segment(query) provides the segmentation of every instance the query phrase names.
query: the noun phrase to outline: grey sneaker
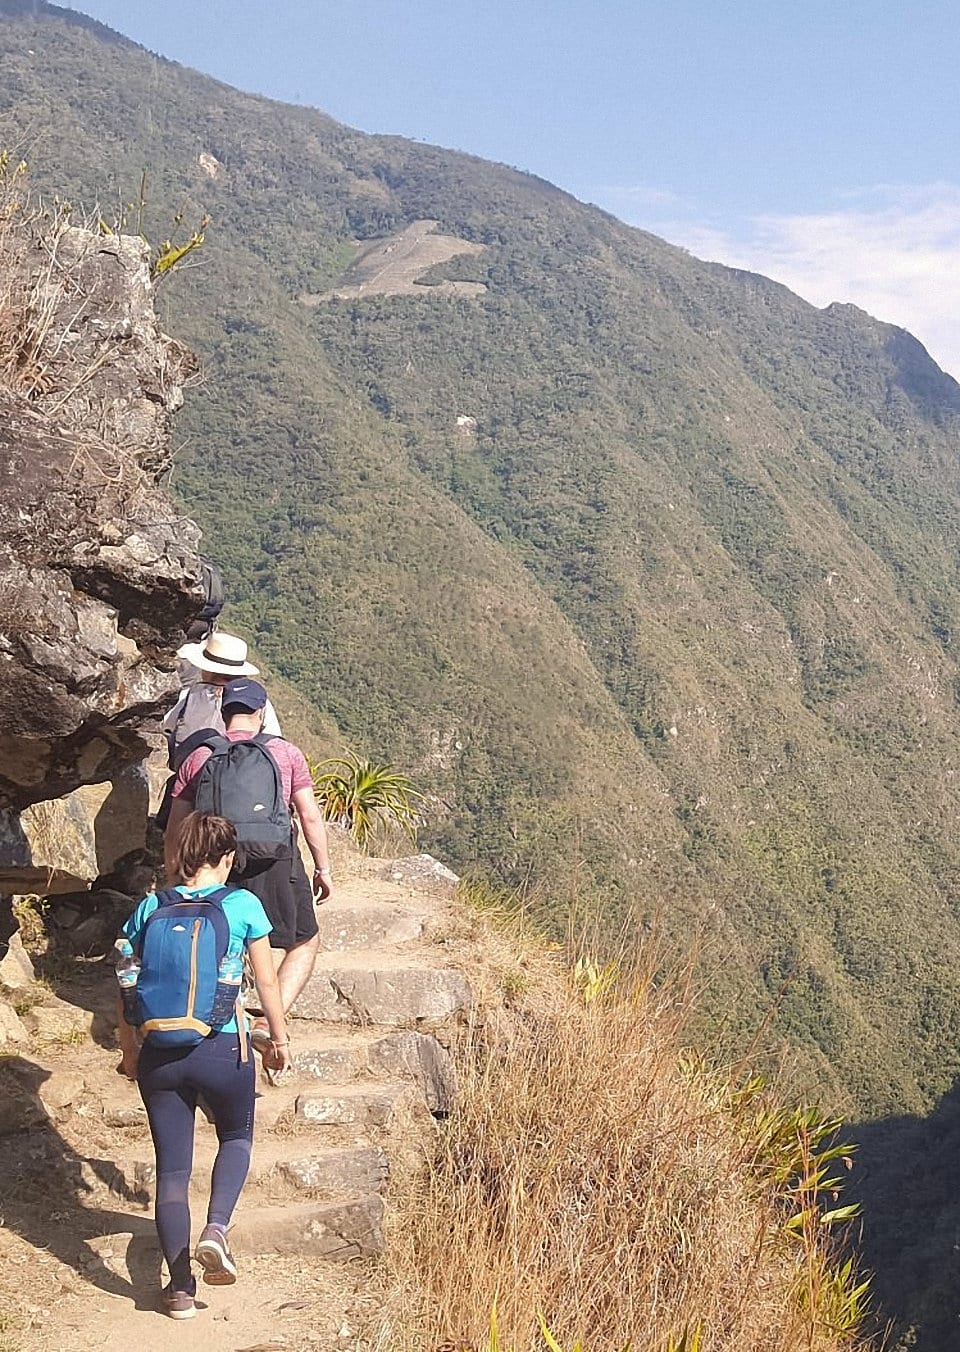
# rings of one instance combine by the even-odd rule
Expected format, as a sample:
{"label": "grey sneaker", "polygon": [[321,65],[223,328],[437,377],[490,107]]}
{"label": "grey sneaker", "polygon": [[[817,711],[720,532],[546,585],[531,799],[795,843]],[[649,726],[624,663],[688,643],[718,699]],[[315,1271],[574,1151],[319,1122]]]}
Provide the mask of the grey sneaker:
{"label": "grey sneaker", "polygon": [[235,1283],[237,1278],[237,1268],[228,1245],[225,1233],[217,1226],[208,1224],[202,1232],[195,1251],[196,1261],[204,1268],[203,1277],[204,1282],[211,1285],[229,1285]]}
{"label": "grey sneaker", "polygon": [[179,1320],[193,1318],[197,1313],[194,1295],[188,1292],[173,1289],[172,1282],[162,1289],[161,1297],[164,1311],[169,1317]]}

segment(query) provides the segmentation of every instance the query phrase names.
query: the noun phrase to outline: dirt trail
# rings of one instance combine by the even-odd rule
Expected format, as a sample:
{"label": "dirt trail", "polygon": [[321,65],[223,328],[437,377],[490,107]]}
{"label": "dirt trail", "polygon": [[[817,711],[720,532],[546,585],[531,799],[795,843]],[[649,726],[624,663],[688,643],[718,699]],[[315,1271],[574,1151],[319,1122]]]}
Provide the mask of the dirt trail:
{"label": "dirt trail", "polygon": [[[82,1349],[159,1348],[175,1337],[178,1348],[218,1352],[371,1348],[383,1296],[384,1200],[389,1207],[388,1164],[421,1148],[451,1093],[445,1040],[470,991],[450,949],[462,921],[448,896],[380,876],[367,864],[322,914],[322,954],[292,1030],[296,1069],[286,1086],[259,1089],[253,1163],[232,1236],[241,1276],[233,1288],[198,1287],[198,1316],[176,1323],[157,1311],[161,1264],[152,1217],[153,1189],[152,1146],[137,1089],[116,1074],[112,974],[103,963],[78,964],[53,997],[41,991],[44,1035],[14,1057],[0,1058],[0,1150],[0,1352],[78,1352]],[[216,1144],[212,1129],[198,1114],[192,1203],[194,1239],[203,1222],[207,1175]]]}

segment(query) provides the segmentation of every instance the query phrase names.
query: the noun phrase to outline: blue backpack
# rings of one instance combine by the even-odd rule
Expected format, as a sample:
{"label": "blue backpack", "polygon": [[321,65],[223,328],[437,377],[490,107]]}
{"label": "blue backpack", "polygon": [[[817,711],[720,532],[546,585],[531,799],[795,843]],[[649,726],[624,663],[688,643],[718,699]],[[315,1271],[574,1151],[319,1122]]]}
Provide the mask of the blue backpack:
{"label": "blue backpack", "polygon": [[221,981],[221,966],[230,946],[230,928],[222,903],[235,889],[222,886],[203,898],[186,898],[174,888],[158,894],[159,906],[147,919],[136,948],[140,969],[136,984],[130,991],[126,1017],[154,1046],[185,1047],[196,1044],[229,1021],[238,1006],[239,984]]}

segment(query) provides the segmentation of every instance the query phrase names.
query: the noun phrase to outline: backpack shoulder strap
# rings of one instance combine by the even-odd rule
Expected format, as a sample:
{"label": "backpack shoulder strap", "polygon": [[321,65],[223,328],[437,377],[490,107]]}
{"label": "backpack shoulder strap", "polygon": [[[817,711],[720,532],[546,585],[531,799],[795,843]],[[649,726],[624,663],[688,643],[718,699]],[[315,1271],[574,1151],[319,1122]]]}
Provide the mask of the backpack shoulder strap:
{"label": "backpack shoulder strap", "polygon": [[225,885],[218,888],[204,897],[198,899],[215,906],[222,910],[223,906],[223,902],[238,889]]}
{"label": "backpack shoulder strap", "polygon": [[238,890],[236,887],[223,885],[219,887],[202,897],[186,897],[175,887],[169,887],[157,893],[159,905],[151,914],[148,921],[163,907],[174,905],[191,905],[201,903],[210,903],[222,910],[222,902]]}
{"label": "backpack shoulder strap", "polygon": [[142,956],[145,937],[148,929],[154,920],[164,908],[183,902],[184,898],[173,886],[156,892],[158,904],[147,917],[140,931],[135,947],[135,951]]}
{"label": "backpack shoulder strap", "polygon": [[182,903],[185,899],[181,893],[174,887],[169,887],[156,893],[159,905],[157,909],[174,904]]}
{"label": "backpack shoulder strap", "polygon": [[197,730],[184,739],[177,747],[173,756],[171,767],[174,772],[178,771],[189,755],[202,746],[212,746],[213,742],[222,738],[222,734],[218,733],[215,728],[204,728]]}

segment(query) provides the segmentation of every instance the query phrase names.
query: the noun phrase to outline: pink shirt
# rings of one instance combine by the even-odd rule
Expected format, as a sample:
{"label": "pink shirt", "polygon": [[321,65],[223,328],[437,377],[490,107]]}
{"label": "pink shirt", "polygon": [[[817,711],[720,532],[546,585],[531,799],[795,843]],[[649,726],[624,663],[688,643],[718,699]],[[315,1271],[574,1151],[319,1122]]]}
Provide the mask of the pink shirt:
{"label": "pink shirt", "polygon": [[[276,763],[279,771],[285,802],[290,806],[294,793],[303,788],[312,788],[312,779],[305,757],[298,747],[280,738],[272,738],[267,745],[267,750]],[[182,798],[190,804],[195,800],[195,779],[211,754],[210,747],[200,747],[186,758],[177,773],[172,793],[173,798]],[[232,742],[252,739],[256,734],[250,730],[227,731],[226,737]]]}

